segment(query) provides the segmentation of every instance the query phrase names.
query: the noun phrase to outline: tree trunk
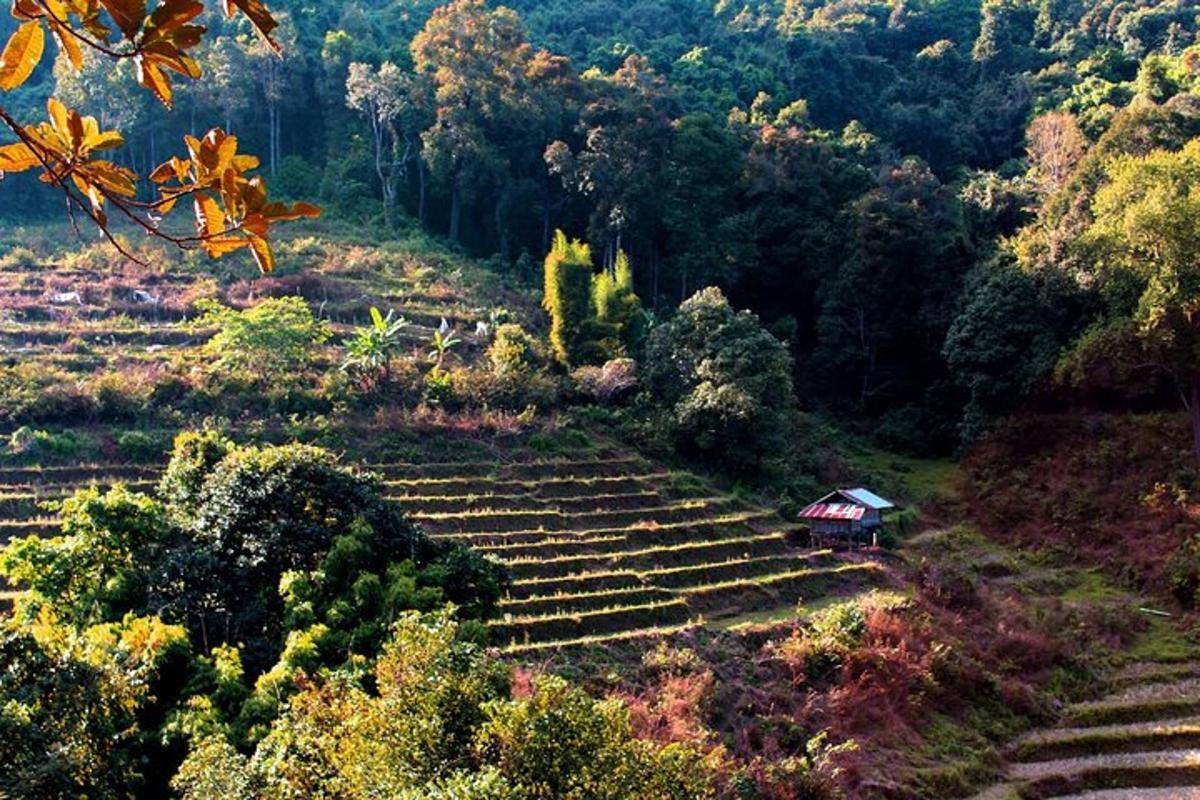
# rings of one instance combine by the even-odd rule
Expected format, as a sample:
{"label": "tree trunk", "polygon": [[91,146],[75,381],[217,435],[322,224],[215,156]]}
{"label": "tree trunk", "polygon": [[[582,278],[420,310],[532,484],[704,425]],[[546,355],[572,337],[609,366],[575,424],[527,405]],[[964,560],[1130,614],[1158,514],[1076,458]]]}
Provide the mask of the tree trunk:
{"label": "tree trunk", "polygon": [[451,193],[451,203],[449,229],[449,237],[453,243],[458,243],[460,239],[461,213],[461,203],[460,190],[456,179],[454,182]]}
{"label": "tree trunk", "polygon": [[1200,462],[1200,372],[1194,372],[1191,379],[1190,400],[1188,410],[1192,425],[1194,454]]}

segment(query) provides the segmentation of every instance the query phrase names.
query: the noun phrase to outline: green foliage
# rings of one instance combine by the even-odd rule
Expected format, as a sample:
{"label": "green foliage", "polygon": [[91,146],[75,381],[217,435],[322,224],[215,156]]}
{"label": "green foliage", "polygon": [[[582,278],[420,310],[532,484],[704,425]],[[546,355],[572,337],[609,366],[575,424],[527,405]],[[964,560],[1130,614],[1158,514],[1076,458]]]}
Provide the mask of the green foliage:
{"label": "green foliage", "polygon": [[660,747],[634,739],[627,709],[617,700],[597,700],[558,677],[545,676],[537,680],[531,697],[494,702],[486,706],[487,719],[477,735],[476,750],[485,761],[496,765],[523,797],[538,798],[650,798],[654,800],[712,797],[711,776],[698,749],[682,744]]}
{"label": "green foliage", "polygon": [[523,373],[536,365],[536,342],[520,325],[513,323],[505,323],[496,328],[494,338],[488,349],[487,353],[493,372],[498,376],[505,376]]}
{"label": "green foliage", "polygon": [[[618,250],[612,273],[604,269],[592,278],[592,295],[596,318],[601,324],[613,327],[624,353],[639,354],[646,334],[646,318],[639,298],[634,290],[632,265],[626,253]],[[605,348],[615,357],[622,354],[612,344]]]}
{"label": "green foliage", "polygon": [[237,311],[210,300],[201,300],[195,305],[201,313],[195,324],[200,328],[215,327],[219,332],[205,344],[206,351],[216,359],[214,367],[233,372],[244,372],[269,379],[303,370],[310,364],[315,347],[329,339],[329,328],[325,322],[316,320],[306,302],[298,297],[268,298],[247,310]]}
{"label": "green foliage", "polygon": [[200,432],[189,431],[178,434],[174,441],[171,457],[158,486],[158,493],[168,507],[189,517],[197,512],[204,483],[208,475],[218,463],[236,447],[234,442],[214,430],[208,429]]}
{"label": "green foliage", "polygon": [[186,635],[181,627],[167,625],[155,618],[129,616],[115,623],[78,629],[56,623],[50,614],[25,628],[6,622],[0,629],[0,757],[0,793],[7,797],[61,800],[83,796],[102,798],[127,797],[146,787],[143,772],[148,760],[163,757],[140,726],[162,687],[162,681],[187,650]]}
{"label": "green foliage", "polygon": [[792,366],[786,347],[763,328],[756,316],[747,311],[735,312],[719,289],[709,288],[696,294],[682,305],[674,318],[653,330],[647,343],[645,367],[647,385],[658,400],[672,410],[674,434],[680,448],[721,463],[737,471],[763,468],[771,455],[780,455],[787,449],[786,438],[795,405],[791,376]]}
{"label": "green foliage", "polygon": [[1033,278],[1002,261],[982,269],[967,292],[964,306],[947,333],[944,349],[945,358],[957,381],[970,395],[961,426],[961,436],[968,442],[979,439],[997,417],[1010,411],[1050,372],[1061,343],[1054,325],[1054,312]]}
{"label": "green foliage", "polygon": [[595,318],[591,291],[593,270],[590,246],[577,240],[569,240],[561,230],[556,232],[553,245],[545,260],[543,305],[551,317],[550,341],[554,357],[563,366],[579,365],[595,359],[594,327],[589,324]]}
{"label": "green foliage", "polygon": [[372,321],[370,325],[358,328],[346,343],[346,355],[342,364],[342,370],[355,376],[366,388],[374,390],[386,384],[390,379],[393,360],[403,352],[404,341],[402,334],[408,323],[403,316],[397,316],[390,309],[386,317],[373,305],[370,310]]}
{"label": "green foliage", "polygon": [[160,503],[117,486],[103,494],[96,488],[82,490],[62,503],[62,535],[47,539],[34,536],[14,541],[0,552],[0,573],[8,580],[26,587],[29,592],[20,599],[21,613],[31,619],[47,608],[55,617],[79,627],[120,619],[127,613],[146,609],[153,582],[151,568],[165,558],[175,536]]}

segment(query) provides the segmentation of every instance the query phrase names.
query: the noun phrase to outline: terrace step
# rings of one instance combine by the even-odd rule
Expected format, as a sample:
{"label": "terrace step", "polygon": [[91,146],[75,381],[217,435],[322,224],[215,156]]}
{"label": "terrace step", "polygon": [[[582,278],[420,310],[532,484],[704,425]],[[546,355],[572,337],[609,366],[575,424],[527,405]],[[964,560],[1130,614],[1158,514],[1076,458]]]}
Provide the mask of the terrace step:
{"label": "terrace step", "polygon": [[556,498],[543,498],[527,493],[451,495],[435,497],[425,496],[395,496],[391,498],[406,511],[424,514],[468,514],[490,509],[507,512],[530,511],[549,511],[563,513],[582,513],[609,510],[633,510],[660,507],[667,503],[659,492],[652,490],[640,490],[633,492],[585,495]]}
{"label": "terrace step", "polygon": [[1161,750],[1200,748],[1200,716],[1176,720],[1144,722],[1088,727],[1061,728],[1034,732],[1019,739],[1013,747],[1013,755],[1019,761],[1032,762],[1100,755],[1117,752],[1143,752]]}
{"label": "terrace step", "polygon": [[647,463],[639,458],[627,456],[611,456],[580,460],[547,460],[504,463],[492,461],[434,462],[421,464],[411,463],[364,464],[363,469],[382,475],[385,480],[392,481],[413,480],[423,478],[489,478],[499,480],[537,480],[559,478],[625,477],[644,473]]}
{"label": "terrace step", "polygon": [[620,571],[603,571],[514,581],[509,588],[509,596],[515,599],[526,599],[530,597],[558,593],[579,593],[619,589],[644,588],[645,584],[637,572],[629,570]]}
{"label": "terrace step", "polygon": [[88,483],[93,480],[106,482],[136,480],[156,480],[162,468],[133,465],[83,465],[64,467],[14,467],[0,468],[0,486],[28,486],[49,485],[57,487],[72,487]]}
{"label": "terrace step", "polygon": [[1200,662],[1185,661],[1167,663],[1139,662],[1125,666],[1116,672],[1109,681],[1114,687],[1121,688],[1139,684],[1168,682],[1174,680],[1200,677]]}
{"label": "terrace step", "polygon": [[588,636],[567,640],[553,640],[523,644],[510,644],[501,651],[508,655],[527,655],[535,653],[554,651],[558,652],[584,649],[588,647],[604,647],[621,644],[633,645],[644,640],[654,641],[684,633],[701,627],[701,623],[690,621],[679,625],[652,626],[645,628],[614,633]]}
{"label": "terrace step", "polygon": [[1060,795],[1057,800],[1200,800],[1200,787],[1181,787],[1151,788],[1140,787],[1129,789],[1113,789],[1093,791],[1078,794]]}
{"label": "terrace step", "polygon": [[1009,778],[1030,786],[1038,797],[1055,797],[1066,793],[1092,789],[1113,788],[1157,787],[1200,783],[1200,748],[1182,750],[1107,754],[1096,756],[1017,764],[1010,768]]}
{"label": "terrace step", "polygon": [[702,521],[726,511],[738,510],[738,502],[730,498],[712,497],[642,509],[569,513],[548,510],[507,512],[502,514],[492,514],[485,511],[468,514],[413,514],[412,518],[432,534],[473,533],[490,534],[529,530],[553,532],[592,530],[598,528],[654,527],[663,525]]}
{"label": "terrace step", "polygon": [[721,562],[697,564],[665,568],[642,573],[643,579],[656,585],[680,591],[697,591],[714,584],[751,579],[788,572],[806,567],[816,567],[829,562],[830,557],[827,551],[817,551],[812,553],[793,555],[771,555],[731,559]]}
{"label": "terrace step", "polygon": [[492,620],[488,625],[493,642],[527,643],[578,638],[589,635],[621,632],[653,625],[673,625],[685,622],[690,618],[690,609],[680,598],[638,605],[540,617],[514,618],[510,620]]}
{"label": "terrace step", "polygon": [[529,615],[535,616],[560,613],[580,612],[618,606],[643,605],[650,602],[670,600],[674,597],[669,591],[655,587],[637,587],[633,588],[570,594],[537,595],[522,599],[505,599],[500,602],[499,609],[502,615],[522,616]]}
{"label": "terrace step", "polygon": [[27,520],[16,522],[5,520],[0,520],[0,546],[12,540],[34,535],[45,537],[54,536],[60,532],[60,522],[55,519],[46,519],[42,520]]}
{"label": "terrace step", "polygon": [[849,564],[835,567],[803,569],[687,589],[683,593],[690,608],[709,617],[717,618],[765,608],[793,606],[807,598],[827,596],[832,590],[849,591],[871,584],[879,578],[879,569],[872,564]]}
{"label": "terrace step", "polygon": [[670,476],[669,472],[662,471],[642,474],[587,478],[555,477],[532,481],[505,480],[485,478],[398,479],[385,481],[386,492],[393,498],[424,497],[433,498],[474,494],[513,494],[526,493],[530,496],[542,499],[579,496],[591,492],[611,494],[652,490],[654,482]]}
{"label": "terrace step", "polygon": [[496,544],[472,544],[476,550],[494,555],[503,560],[535,559],[552,557],[611,553],[615,554],[656,547],[718,541],[760,535],[756,529],[740,521],[715,525],[704,525],[697,528],[673,526],[654,529],[618,529],[593,536],[582,536],[571,532],[549,533],[534,541],[503,542]]}
{"label": "terrace step", "polygon": [[1065,715],[1068,722],[1078,727],[1157,721],[1200,715],[1200,679],[1193,678],[1174,682],[1150,684],[1128,688],[1103,699],[1075,704],[1068,708]]}
{"label": "terrace step", "polygon": [[696,542],[668,547],[654,547],[626,552],[568,556],[538,560],[521,560],[505,562],[509,572],[517,579],[573,572],[593,571],[605,568],[643,570],[709,564],[715,559],[746,558],[777,555],[787,547],[784,538],[776,533],[750,537],[741,537],[724,540]]}
{"label": "terrace step", "polygon": [[[73,495],[79,490],[94,486],[103,491],[111,488],[119,483],[131,492],[152,493],[157,485],[158,481],[127,480],[121,479],[110,479],[106,480],[92,480],[69,484],[0,484],[0,496],[8,498],[31,497],[40,502],[49,501],[60,501]],[[4,512],[0,511],[0,517]]]}
{"label": "terrace step", "polygon": [[600,537],[633,534],[649,537],[669,537],[674,534],[683,535],[690,532],[698,538],[714,536],[717,530],[728,530],[732,525],[750,529],[759,524],[777,529],[778,516],[772,512],[749,511],[722,515],[714,519],[646,526],[630,526],[572,530],[549,531],[542,529],[433,534],[431,538],[458,541],[473,547],[526,544],[535,544],[551,538],[562,539],[573,537],[582,540]]}

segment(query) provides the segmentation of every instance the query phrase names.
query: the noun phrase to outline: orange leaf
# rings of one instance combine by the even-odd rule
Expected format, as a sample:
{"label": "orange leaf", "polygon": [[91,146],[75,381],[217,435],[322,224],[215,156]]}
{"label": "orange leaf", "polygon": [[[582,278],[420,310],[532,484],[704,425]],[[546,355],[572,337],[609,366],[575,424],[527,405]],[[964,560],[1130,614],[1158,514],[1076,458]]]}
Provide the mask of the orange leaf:
{"label": "orange leaf", "polygon": [[142,26],[146,16],[146,0],[99,0],[111,16],[127,39],[132,40],[136,37]]}
{"label": "orange leaf", "polygon": [[77,71],[83,68],[83,54],[79,42],[66,26],[56,20],[50,20],[49,24],[59,48],[67,57],[69,61]]}
{"label": "orange leaf", "polygon": [[25,143],[17,143],[8,145],[0,146],[0,173],[7,172],[19,172],[38,167],[42,164],[31,149]]}
{"label": "orange leaf", "polygon": [[270,274],[275,269],[275,259],[269,243],[265,238],[249,234],[248,238],[252,253],[257,264],[263,274]]}
{"label": "orange leaf", "polygon": [[152,91],[167,108],[171,108],[173,95],[170,80],[157,65],[148,54],[141,54],[134,58],[137,71],[137,79],[140,85]]}
{"label": "orange leaf", "polygon": [[236,8],[241,10],[249,19],[258,33],[277,53],[281,52],[281,48],[271,37],[271,32],[278,27],[278,23],[261,0],[223,0],[224,8],[227,16],[232,17]]}
{"label": "orange leaf", "polygon": [[194,206],[198,229],[203,237],[218,237],[226,231],[225,214],[218,202],[208,195],[198,194],[194,196]]}
{"label": "orange leaf", "polygon": [[45,33],[39,20],[22,23],[10,38],[0,58],[0,89],[10,91],[23,84],[30,76],[40,61],[44,51],[45,41]]}

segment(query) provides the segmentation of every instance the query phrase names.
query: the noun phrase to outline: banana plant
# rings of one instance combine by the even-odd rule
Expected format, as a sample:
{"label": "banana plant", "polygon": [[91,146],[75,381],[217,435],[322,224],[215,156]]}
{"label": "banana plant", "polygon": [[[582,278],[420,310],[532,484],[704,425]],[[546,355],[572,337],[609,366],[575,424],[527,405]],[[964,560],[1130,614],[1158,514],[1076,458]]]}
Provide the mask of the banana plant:
{"label": "banana plant", "polygon": [[434,333],[431,341],[432,347],[429,353],[429,359],[433,365],[433,371],[440,374],[442,370],[446,356],[456,347],[461,344],[461,340],[456,331],[452,329],[443,317],[440,327]]}
{"label": "banana plant", "polygon": [[390,309],[385,317],[378,308],[371,306],[371,324],[357,329],[346,345],[347,355],[342,365],[343,371],[356,375],[367,387],[376,388],[386,384],[390,378],[392,361],[401,353],[403,346],[402,332],[408,325],[407,320]]}

